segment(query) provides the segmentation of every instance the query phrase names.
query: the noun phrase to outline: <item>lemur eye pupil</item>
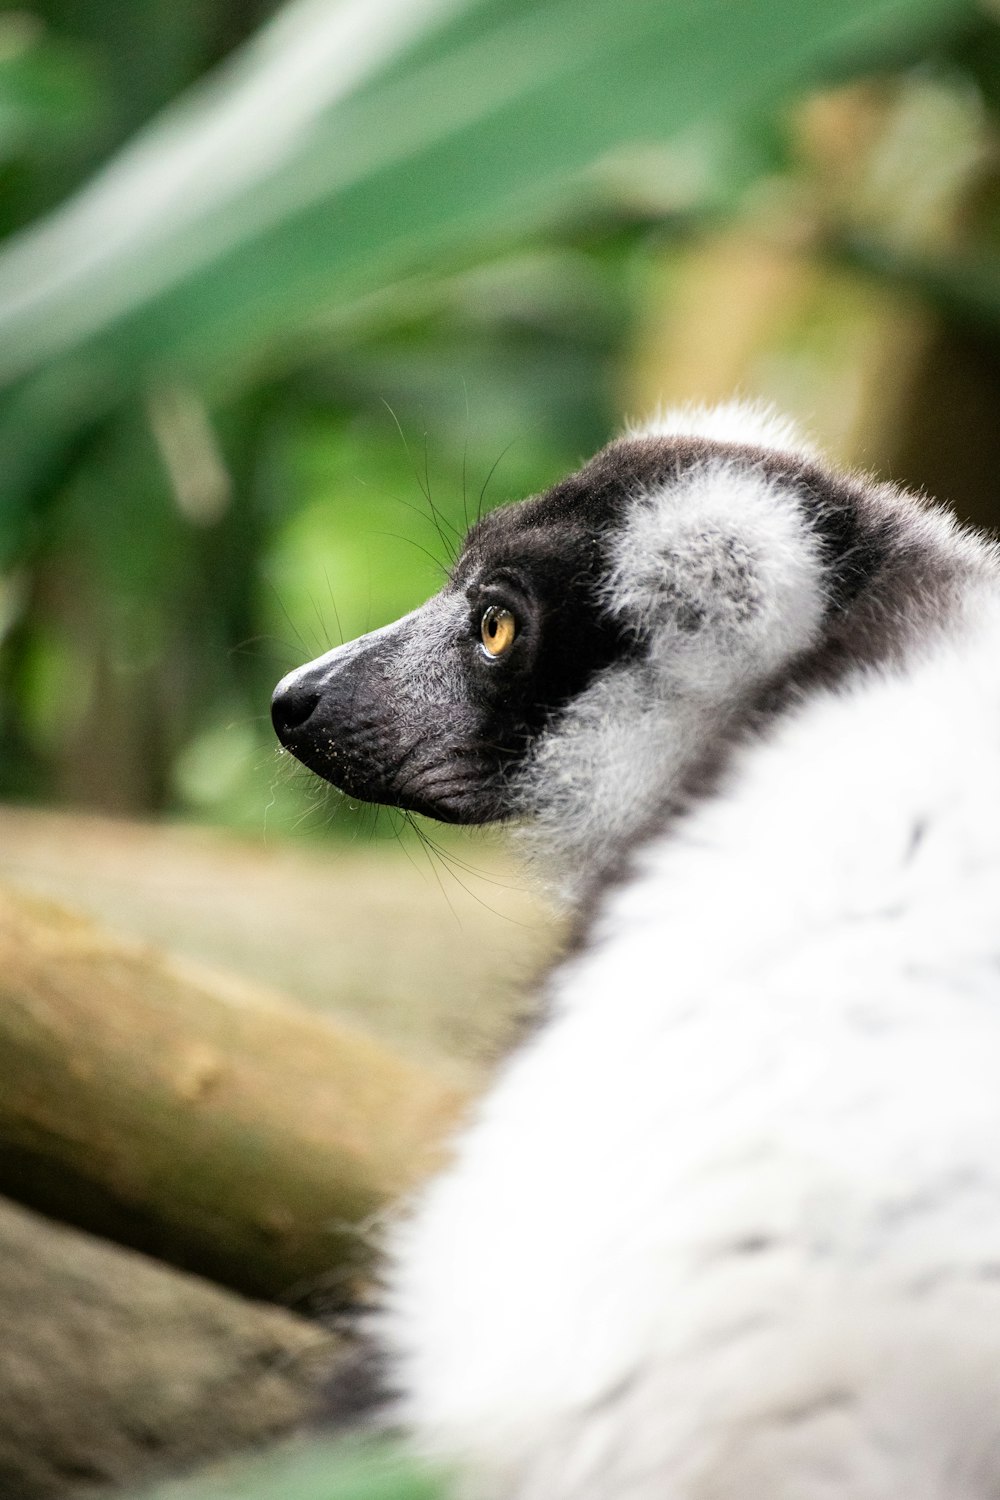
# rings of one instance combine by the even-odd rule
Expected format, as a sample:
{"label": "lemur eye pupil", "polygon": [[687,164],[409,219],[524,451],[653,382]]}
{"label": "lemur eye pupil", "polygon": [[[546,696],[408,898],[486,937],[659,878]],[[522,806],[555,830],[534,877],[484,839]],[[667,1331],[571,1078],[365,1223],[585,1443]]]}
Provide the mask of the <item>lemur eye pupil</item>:
{"label": "lemur eye pupil", "polygon": [[517,634],[517,623],[512,612],[499,606],[491,605],[484,612],[481,619],[480,630],[483,648],[489,656],[495,658],[503,655],[509,650]]}

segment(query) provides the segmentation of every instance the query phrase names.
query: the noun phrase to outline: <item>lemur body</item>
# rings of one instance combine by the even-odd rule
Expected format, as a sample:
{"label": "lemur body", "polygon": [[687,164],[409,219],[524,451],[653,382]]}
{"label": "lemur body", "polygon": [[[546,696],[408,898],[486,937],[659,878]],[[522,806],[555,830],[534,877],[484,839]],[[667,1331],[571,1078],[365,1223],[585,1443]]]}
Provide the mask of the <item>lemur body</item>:
{"label": "lemur body", "polygon": [[457,1466],[464,1495],[510,1500],[995,1500],[1000,1491],[1000,806],[993,794],[1000,756],[1000,563],[991,545],[893,488],[834,474],[781,425],[749,408],[670,419],[619,441],[547,495],[493,513],[473,531],[446,590],[410,616],[289,676],[275,695],[278,732],[297,756],[348,791],[465,822],[517,816],[579,910],[575,939],[542,988],[539,1025],[502,1068],[443,1172],[394,1232],[379,1323],[400,1419],[423,1450]]}

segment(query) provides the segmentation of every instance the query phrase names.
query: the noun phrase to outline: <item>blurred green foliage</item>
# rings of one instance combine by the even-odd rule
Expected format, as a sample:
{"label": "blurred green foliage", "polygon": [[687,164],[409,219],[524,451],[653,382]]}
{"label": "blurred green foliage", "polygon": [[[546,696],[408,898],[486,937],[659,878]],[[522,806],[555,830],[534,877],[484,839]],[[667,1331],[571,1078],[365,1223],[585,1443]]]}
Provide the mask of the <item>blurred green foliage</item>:
{"label": "blurred green foliage", "polygon": [[227,1466],[219,1476],[169,1484],[144,1500],[248,1500],[252,1494],[253,1500],[444,1500],[448,1488],[441,1480],[381,1444],[332,1443],[328,1442],[288,1446],[254,1462],[244,1460]]}
{"label": "blurred green foliage", "polygon": [[[282,10],[258,0],[33,0],[0,13],[0,687],[0,796],[63,799],[118,811],[188,813],[255,829],[287,827],[312,806],[309,782],[282,774],[266,714],[272,682],[295,662],[411,607],[432,588],[468,519],[484,506],[538,489],[604,441],[619,423],[622,374],[647,309],[650,281],[724,223],[790,219],[803,202],[823,225],[823,254],[918,296],[995,358],[1000,322],[996,124],[1000,92],[1000,29],[992,12],[958,0],[631,0],[619,7],[602,0],[299,0]],[[884,102],[877,172],[822,174],[795,124],[797,100],[853,79],[872,79]],[[914,232],[912,207],[961,180],[963,208],[940,233]]]}

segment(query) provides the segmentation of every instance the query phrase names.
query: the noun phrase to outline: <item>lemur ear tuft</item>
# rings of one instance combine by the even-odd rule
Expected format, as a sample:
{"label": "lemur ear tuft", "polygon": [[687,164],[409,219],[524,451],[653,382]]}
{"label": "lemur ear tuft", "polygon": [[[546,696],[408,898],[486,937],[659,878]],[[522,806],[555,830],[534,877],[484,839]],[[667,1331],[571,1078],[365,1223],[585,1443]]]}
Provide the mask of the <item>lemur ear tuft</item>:
{"label": "lemur ear tuft", "polygon": [[711,661],[730,665],[734,673],[767,674],[819,639],[825,608],[825,569],[818,541],[788,485],[775,483],[753,461],[737,457],[718,457],[637,497],[615,546],[605,594],[606,607],[647,642],[650,660],[662,662],[675,675],[687,660],[694,676]]}
{"label": "lemur ear tuft", "polygon": [[619,590],[620,610],[624,603],[640,632],[692,634],[710,630],[721,639],[744,629],[762,607],[759,560],[746,538],[708,523],[677,527],[664,545],[644,553],[629,570],[629,599]]}

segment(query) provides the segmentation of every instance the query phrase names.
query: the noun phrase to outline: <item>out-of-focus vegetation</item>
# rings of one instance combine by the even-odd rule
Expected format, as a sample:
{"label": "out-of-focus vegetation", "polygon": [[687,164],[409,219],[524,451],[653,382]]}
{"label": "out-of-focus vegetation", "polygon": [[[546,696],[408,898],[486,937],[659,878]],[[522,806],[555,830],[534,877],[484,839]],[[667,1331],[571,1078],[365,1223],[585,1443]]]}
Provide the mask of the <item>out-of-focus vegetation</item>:
{"label": "out-of-focus vegetation", "polygon": [[799,412],[836,451],[955,496],[965,510],[989,521],[997,457],[1000,30],[995,9],[952,0],[668,0],[350,0],[298,0],[279,11],[263,0],[31,0],[0,13],[0,612],[0,794],[143,812],[168,810],[260,829],[299,820],[315,789],[278,775],[266,712],[272,682],[295,661],[410,607],[429,591],[470,513],[547,483],[659,397],[714,398],[741,387]]}
{"label": "out-of-focus vegetation", "polygon": [[448,1489],[445,1479],[384,1446],[328,1443],[286,1448],[249,1469],[245,1462],[225,1466],[217,1478],[206,1477],[192,1483],[179,1482],[145,1495],[142,1500],[245,1500],[252,1487],[253,1500],[444,1500]]}

